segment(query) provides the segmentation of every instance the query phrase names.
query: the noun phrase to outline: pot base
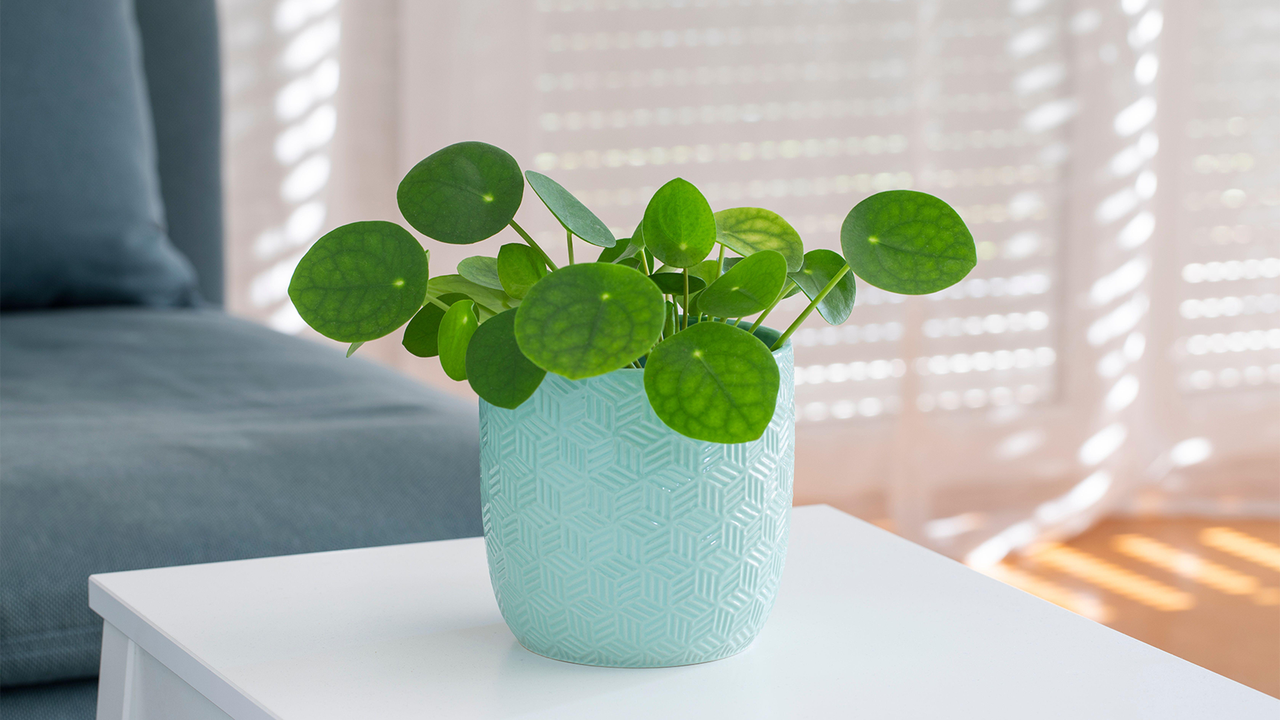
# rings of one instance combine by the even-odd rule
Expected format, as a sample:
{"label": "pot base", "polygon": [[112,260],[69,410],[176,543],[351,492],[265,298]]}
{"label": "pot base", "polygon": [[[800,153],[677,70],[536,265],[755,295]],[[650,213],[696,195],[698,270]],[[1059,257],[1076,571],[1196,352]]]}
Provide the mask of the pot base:
{"label": "pot base", "polygon": [[556,657],[551,654],[536,651],[527,646],[517,638],[517,642],[524,649],[532,654],[551,660],[580,666],[622,669],[656,669],[693,666],[706,664],[731,658],[746,653],[754,647],[754,640],[745,646],[718,656],[686,662],[675,662],[667,664],[642,664],[630,665],[607,663],[599,663]]}

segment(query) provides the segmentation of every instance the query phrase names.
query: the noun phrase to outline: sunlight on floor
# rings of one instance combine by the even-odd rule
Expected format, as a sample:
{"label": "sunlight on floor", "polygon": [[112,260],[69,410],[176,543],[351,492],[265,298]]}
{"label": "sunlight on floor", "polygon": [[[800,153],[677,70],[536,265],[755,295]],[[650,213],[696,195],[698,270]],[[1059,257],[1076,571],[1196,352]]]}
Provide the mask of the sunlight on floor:
{"label": "sunlight on floor", "polygon": [[1040,545],[1019,556],[1010,557],[989,572],[993,577],[1178,656],[1274,696],[1280,696],[1280,522],[1259,520],[1223,520],[1111,518],[1069,542]]}

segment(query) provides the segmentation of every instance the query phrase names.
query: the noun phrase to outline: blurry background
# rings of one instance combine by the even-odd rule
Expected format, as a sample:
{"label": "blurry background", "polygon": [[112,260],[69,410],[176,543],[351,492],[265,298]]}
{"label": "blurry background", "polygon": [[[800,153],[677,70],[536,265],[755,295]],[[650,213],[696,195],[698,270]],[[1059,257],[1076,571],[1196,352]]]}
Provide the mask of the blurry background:
{"label": "blurry background", "polygon": [[[957,208],[978,241],[979,265],[967,280],[936,297],[902,298],[860,284],[855,311],[846,325],[829,328],[815,315],[797,335],[797,504],[828,502],[1051,600],[1274,694],[1280,694],[1280,265],[1280,4],[1264,0],[222,0],[229,209],[228,308],[290,334],[305,331],[285,292],[293,267],[314,240],[340,223],[371,219],[400,220],[394,190],[407,168],[445,144],[472,139],[494,143],[568,187],[622,237],[630,235],[654,189],[676,175],[698,184],[715,209],[755,204],[784,214],[812,247],[838,248],[839,223],[855,203],[879,189],[912,188],[939,195]],[[360,354],[465,395],[432,361],[405,354],[396,335],[361,348]],[[531,192],[517,218],[549,249],[561,248],[559,228]],[[449,273],[459,259],[518,239],[505,233],[478,247],[431,245],[433,274]],[[774,316],[783,325],[803,307],[798,296]]]}

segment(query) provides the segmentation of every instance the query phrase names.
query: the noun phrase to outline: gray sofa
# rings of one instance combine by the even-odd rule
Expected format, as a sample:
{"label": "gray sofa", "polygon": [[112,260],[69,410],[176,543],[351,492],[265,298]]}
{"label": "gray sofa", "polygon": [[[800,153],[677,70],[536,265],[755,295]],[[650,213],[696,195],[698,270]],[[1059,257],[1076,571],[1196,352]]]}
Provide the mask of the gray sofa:
{"label": "gray sofa", "polygon": [[[476,410],[373,364],[230,317],[218,309],[222,292],[218,57],[214,0],[113,0],[135,15],[154,142],[154,160],[141,163],[157,171],[165,221],[155,240],[170,268],[193,270],[192,293],[164,286],[160,294],[89,292],[83,274],[60,273],[56,254],[27,266],[25,253],[60,249],[60,235],[17,222],[40,193],[14,194],[13,183],[32,171],[18,155],[28,143],[20,128],[25,117],[58,129],[54,111],[36,110],[18,93],[33,65],[4,51],[21,44],[32,18],[69,15],[106,5],[103,0],[7,0],[1,8],[0,136],[5,204],[0,211],[5,311],[0,317],[0,715],[7,720],[93,717],[101,622],[87,607],[87,578],[91,573],[480,535]],[[76,176],[83,164],[73,161],[50,180],[55,193],[81,182],[79,193],[95,193],[114,177]],[[25,286],[43,294],[35,301],[20,299]]]}

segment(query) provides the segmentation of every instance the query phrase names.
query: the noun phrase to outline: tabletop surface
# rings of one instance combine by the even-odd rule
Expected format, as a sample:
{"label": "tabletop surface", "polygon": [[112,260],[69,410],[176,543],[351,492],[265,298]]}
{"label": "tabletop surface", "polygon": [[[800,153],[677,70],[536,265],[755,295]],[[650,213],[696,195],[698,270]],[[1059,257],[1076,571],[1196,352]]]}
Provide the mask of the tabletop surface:
{"label": "tabletop surface", "polygon": [[789,554],[775,609],[757,642],[740,656],[701,665],[661,669],[610,669],[574,665],[541,658],[522,649],[503,623],[490,588],[483,540],[478,538],[105,574],[90,578],[90,607],[237,720],[319,720],[359,718],[783,718],[1161,718],[1280,718],[1279,701],[1029,595],[827,506],[794,509]]}

